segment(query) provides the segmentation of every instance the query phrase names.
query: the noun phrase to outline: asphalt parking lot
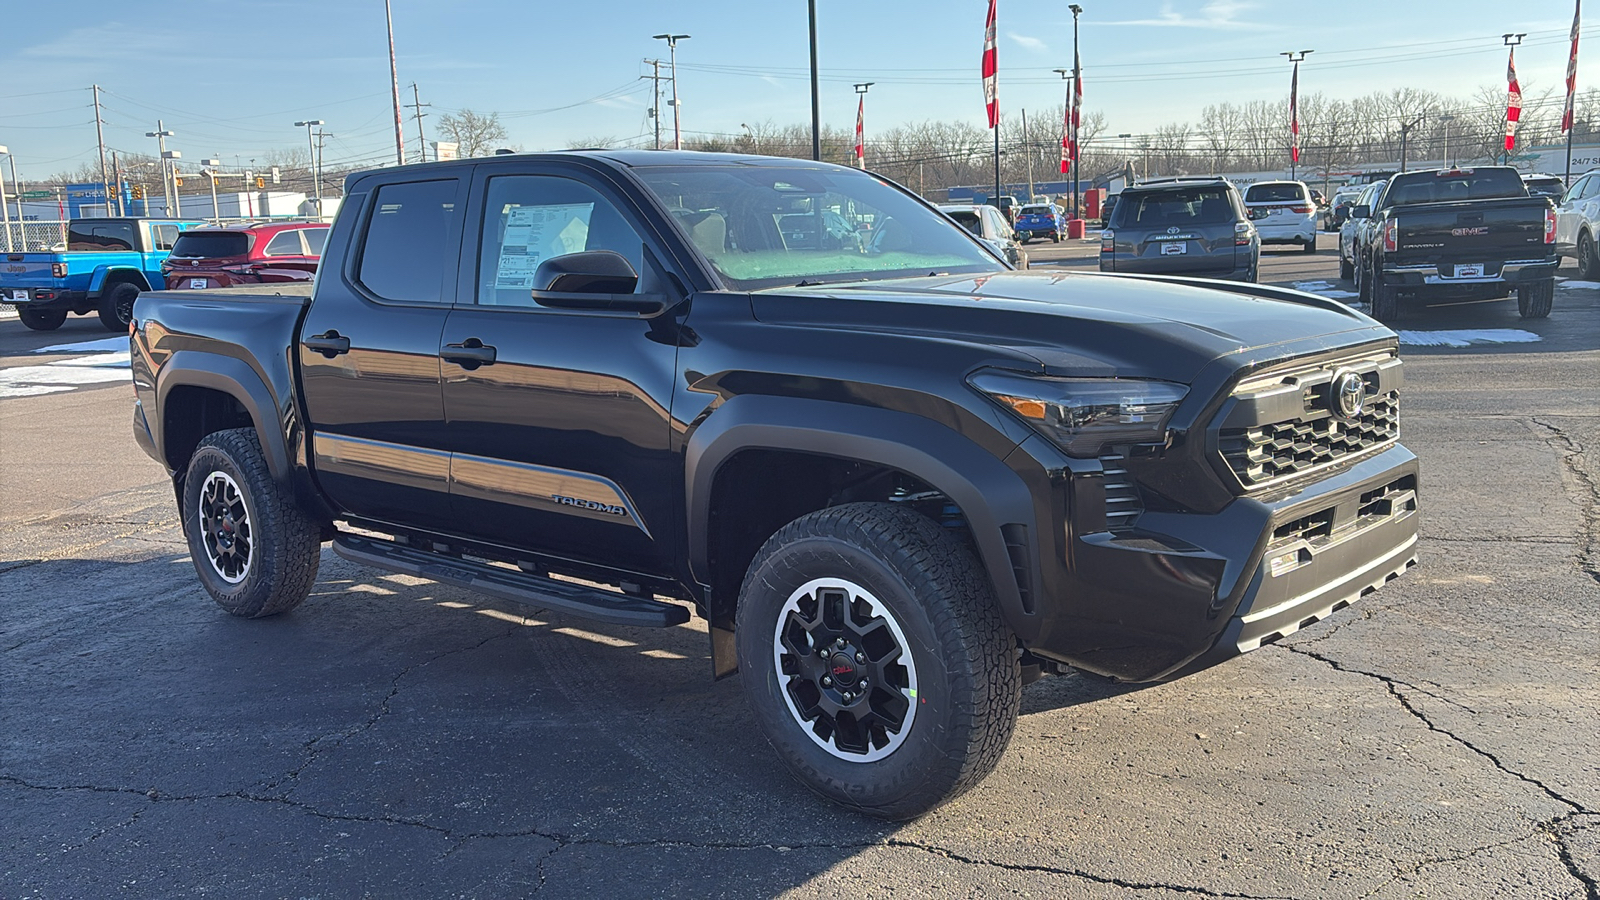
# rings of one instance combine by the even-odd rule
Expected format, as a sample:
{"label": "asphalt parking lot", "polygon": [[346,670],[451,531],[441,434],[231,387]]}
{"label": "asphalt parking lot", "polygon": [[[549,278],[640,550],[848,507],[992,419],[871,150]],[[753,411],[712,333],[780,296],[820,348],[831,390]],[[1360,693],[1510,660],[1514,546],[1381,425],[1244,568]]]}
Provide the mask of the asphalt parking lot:
{"label": "asphalt parking lot", "polygon": [[[131,442],[127,374],[106,354],[73,345],[109,337],[92,316],[45,335],[0,318],[0,897],[23,897],[1000,896],[1115,898],[1600,898],[1600,540],[1600,287],[1565,286],[1549,319],[1522,322],[1511,300],[1414,311],[1401,325],[1407,374],[1401,439],[1423,459],[1422,563],[1399,581],[1288,639],[1176,683],[1139,687],[1065,675],[1028,686],[1018,731],[998,770],[972,793],[916,822],[893,827],[827,806],[787,777],[755,728],[735,679],[711,682],[703,626],[648,631],[597,625],[351,565],[325,550],[314,595],[291,615],[242,622],[218,610],[194,579],[164,473]],[[1341,296],[1331,234],[1316,255],[1268,249],[1261,280]],[[1035,267],[1092,270],[1095,244],[1028,245]]]}

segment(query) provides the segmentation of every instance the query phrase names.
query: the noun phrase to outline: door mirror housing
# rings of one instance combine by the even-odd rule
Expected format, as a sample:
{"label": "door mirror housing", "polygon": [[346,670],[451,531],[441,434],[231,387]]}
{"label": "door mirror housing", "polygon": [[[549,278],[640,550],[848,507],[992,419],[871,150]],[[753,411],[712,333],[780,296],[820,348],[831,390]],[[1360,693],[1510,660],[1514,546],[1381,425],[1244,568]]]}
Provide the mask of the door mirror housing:
{"label": "door mirror housing", "polygon": [[533,281],[535,292],[593,294],[632,294],[638,286],[639,276],[625,257],[613,251],[597,250],[565,254],[544,260],[536,268]]}
{"label": "door mirror housing", "polygon": [[1371,209],[1370,205],[1356,205],[1351,207],[1349,213],[1349,217],[1353,219],[1366,219],[1371,217]]}

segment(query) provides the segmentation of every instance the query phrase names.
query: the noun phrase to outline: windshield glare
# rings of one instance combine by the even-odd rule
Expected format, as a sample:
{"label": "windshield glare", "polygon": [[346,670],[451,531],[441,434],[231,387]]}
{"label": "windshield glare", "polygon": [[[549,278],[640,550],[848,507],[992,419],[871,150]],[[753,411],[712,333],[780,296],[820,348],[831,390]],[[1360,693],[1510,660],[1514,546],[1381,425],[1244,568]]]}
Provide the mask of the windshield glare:
{"label": "windshield glare", "polygon": [[686,240],[699,248],[730,287],[742,291],[792,285],[1004,270],[1005,266],[947,220],[875,176],[846,168],[730,166],[640,167],[632,170],[669,211]]}

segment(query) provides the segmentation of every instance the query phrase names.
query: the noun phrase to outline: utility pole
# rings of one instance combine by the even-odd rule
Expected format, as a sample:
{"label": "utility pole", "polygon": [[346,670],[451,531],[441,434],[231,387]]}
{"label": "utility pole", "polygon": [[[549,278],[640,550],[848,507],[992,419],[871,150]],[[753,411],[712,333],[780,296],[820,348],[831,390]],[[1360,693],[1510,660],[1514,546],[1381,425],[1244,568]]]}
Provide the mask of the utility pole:
{"label": "utility pole", "polygon": [[808,0],[810,63],[810,73],[812,120],[812,159],[819,162],[821,157],[820,132],[820,116],[818,76],[816,11],[816,0]]}
{"label": "utility pole", "polygon": [[1423,117],[1420,116],[1410,122],[1401,125],[1401,145],[1400,170],[1402,173],[1406,171],[1407,151],[1409,133],[1423,121]]}
{"label": "utility pole", "polygon": [[1450,167],[1448,150],[1449,134],[1449,123],[1457,117],[1452,114],[1445,114],[1437,117],[1438,121],[1444,124],[1443,149],[1443,162],[1445,169]]}
{"label": "utility pole", "polygon": [[414,81],[413,86],[414,102],[411,106],[415,109],[415,117],[417,124],[419,139],[419,161],[426,163],[426,147],[424,131],[422,120],[426,114],[421,111],[424,106],[431,107],[431,103],[427,104],[421,104],[417,85]]}
{"label": "utility pole", "polygon": [[680,103],[678,95],[678,86],[676,78],[675,55],[676,43],[680,40],[689,39],[691,35],[666,33],[654,35],[653,39],[665,40],[669,48],[669,62],[672,85],[672,104],[674,108],[674,150],[681,150],[681,136]]}
{"label": "utility pole", "polygon": [[324,173],[323,161],[324,157],[324,142],[327,137],[334,136],[319,126],[316,133],[316,150],[315,175],[317,188],[319,218],[323,212],[321,203],[320,192],[321,183]]}
{"label": "utility pole", "polygon": [[[393,34],[391,0],[385,0],[386,19],[388,31],[389,57],[391,72],[391,80],[393,101],[397,162],[401,165],[405,165],[402,120],[402,109],[400,96]],[[318,214],[321,214],[320,195],[319,188]]]}
{"label": "utility pole", "polygon": [[654,149],[661,150],[661,127],[659,111],[660,99],[660,82],[661,78],[659,70],[662,61],[658,59],[645,59],[644,62],[653,65],[653,74],[639,77],[643,79],[649,79],[653,81],[653,104],[649,113],[654,122]]}
{"label": "utility pole", "polygon": [[96,120],[97,140],[99,152],[99,161],[101,178],[105,199],[107,216],[111,213],[111,195],[106,163],[106,150],[103,135],[103,121],[100,113],[99,88],[96,83],[92,88]]}
{"label": "utility pole", "polygon": [[1023,137],[1023,146],[1026,159],[1026,166],[1028,185],[1028,196],[1026,202],[1031,202],[1035,191],[1032,152],[1032,146],[1030,141],[1025,108],[1020,108]]}
{"label": "utility pole", "polygon": [[165,130],[163,120],[158,119],[158,130],[153,132],[147,132],[145,136],[157,138],[160,157],[158,164],[160,168],[163,183],[164,205],[163,210],[168,215],[172,215],[173,203],[173,193],[168,177],[168,159],[165,144],[165,138],[175,134],[171,131]]}
{"label": "utility pole", "polygon": [[[116,194],[116,215],[121,216],[125,215],[122,193],[122,179],[118,157],[116,150],[112,150],[112,179]],[[108,215],[110,211],[110,203],[108,199]]]}
{"label": "utility pole", "polygon": [[321,209],[320,179],[317,174],[316,167],[316,149],[311,128],[321,126],[325,124],[323,120],[306,120],[293,123],[297,127],[303,127],[307,128],[308,148],[308,168],[312,176],[317,210],[320,217]]}
{"label": "utility pole", "polygon": [[[11,233],[11,223],[3,173],[0,171],[0,221],[4,225],[6,250],[10,252],[13,248]],[[21,188],[15,184],[15,170],[13,164],[13,187],[18,196],[18,219],[22,219],[21,196]],[[0,152],[9,156],[9,149],[5,146],[0,146]]]}
{"label": "utility pole", "polygon": [[214,223],[221,226],[221,218],[216,184],[220,159],[215,158],[201,160],[203,174],[207,175],[210,185],[213,203],[212,210]]}

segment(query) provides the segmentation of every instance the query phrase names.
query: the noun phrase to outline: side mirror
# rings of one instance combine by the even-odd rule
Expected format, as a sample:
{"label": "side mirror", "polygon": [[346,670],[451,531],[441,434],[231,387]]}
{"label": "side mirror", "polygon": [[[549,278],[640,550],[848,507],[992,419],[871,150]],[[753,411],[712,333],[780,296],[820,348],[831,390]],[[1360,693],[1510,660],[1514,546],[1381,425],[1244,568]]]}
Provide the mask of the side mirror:
{"label": "side mirror", "polygon": [[1368,205],[1355,205],[1350,208],[1349,215],[1351,219],[1366,219],[1371,217],[1371,207]]}
{"label": "side mirror", "polygon": [[636,289],[639,277],[625,257],[613,251],[599,250],[565,254],[547,259],[540,263],[534,274],[534,288],[535,292],[602,294],[630,294]]}

